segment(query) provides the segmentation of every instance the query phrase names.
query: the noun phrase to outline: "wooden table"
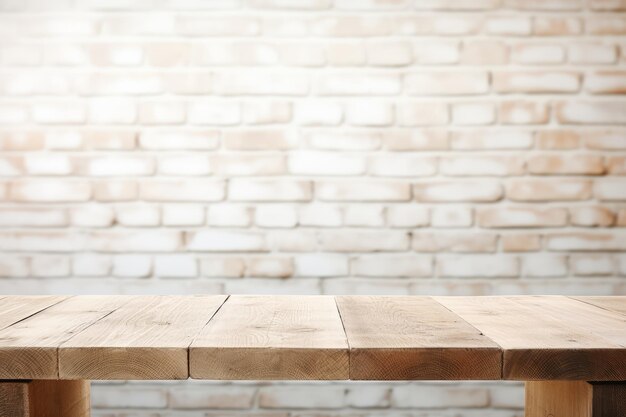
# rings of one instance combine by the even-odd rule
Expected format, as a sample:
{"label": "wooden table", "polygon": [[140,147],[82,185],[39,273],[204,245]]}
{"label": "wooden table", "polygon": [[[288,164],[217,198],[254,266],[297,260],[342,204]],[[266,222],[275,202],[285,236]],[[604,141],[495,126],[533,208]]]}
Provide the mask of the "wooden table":
{"label": "wooden table", "polygon": [[129,379],[134,380],[171,380],[186,379],[241,380],[522,380],[526,383],[526,415],[530,417],[625,417],[626,409],[626,297],[577,297],[549,296],[473,297],[301,296],[0,296],[0,395],[0,417],[83,417],[89,415],[89,380]]}

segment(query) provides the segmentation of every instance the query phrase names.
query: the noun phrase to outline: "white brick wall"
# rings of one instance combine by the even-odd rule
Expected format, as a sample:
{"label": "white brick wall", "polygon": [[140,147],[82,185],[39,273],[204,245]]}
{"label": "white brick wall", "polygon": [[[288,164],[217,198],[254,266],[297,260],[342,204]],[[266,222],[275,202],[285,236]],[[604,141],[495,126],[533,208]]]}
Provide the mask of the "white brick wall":
{"label": "white brick wall", "polygon": [[[626,3],[613,0],[75,0],[0,1],[0,293],[252,293],[505,294],[517,293],[626,294]],[[96,416],[205,415],[242,412],[246,415],[309,417],[323,415],[404,415],[410,408],[425,416],[520,416],[521,398],[519,385],[461,384],[189,384],[110,384],[94,389]]]}

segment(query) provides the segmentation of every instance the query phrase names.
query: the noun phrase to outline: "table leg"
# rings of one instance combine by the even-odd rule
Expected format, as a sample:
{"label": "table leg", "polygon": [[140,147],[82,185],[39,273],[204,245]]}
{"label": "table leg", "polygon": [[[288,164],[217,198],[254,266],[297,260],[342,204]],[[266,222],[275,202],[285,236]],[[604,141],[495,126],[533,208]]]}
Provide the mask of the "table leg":
{"label": "table leg", "polygon": [[609,382],[561,381],[530,381],[526,383],[525,417],[626,417],[626,382]]}
{"label": "table leg", "polygon": [[78,380],[33,380],[31,381],[0,381],[0,417],[90,417],[90,381]]}

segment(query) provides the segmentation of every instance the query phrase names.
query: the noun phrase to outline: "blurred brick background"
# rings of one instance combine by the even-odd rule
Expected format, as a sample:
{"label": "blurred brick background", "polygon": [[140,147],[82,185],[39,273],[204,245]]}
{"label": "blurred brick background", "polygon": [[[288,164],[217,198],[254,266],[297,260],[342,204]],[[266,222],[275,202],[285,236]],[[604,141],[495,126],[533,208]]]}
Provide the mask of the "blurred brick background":
{"label": "blurred brick background", "polygon": [[[626,294],[626,1],[615,0],[0,0],[0,293],[105,293],[484,294]],[[95,416],[342,416],[521,417],[522,393],[519,384],[365,384],[361,383],[277,384],[187,382],[104,384],[94,387]]]}

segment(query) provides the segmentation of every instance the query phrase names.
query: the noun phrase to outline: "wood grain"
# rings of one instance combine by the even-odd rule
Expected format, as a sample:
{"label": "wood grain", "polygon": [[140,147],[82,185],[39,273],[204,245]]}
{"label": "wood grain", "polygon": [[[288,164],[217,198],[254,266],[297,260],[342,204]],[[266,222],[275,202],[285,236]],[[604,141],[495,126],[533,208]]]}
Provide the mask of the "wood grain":
{"label": "wood grain", "polygon": [[535,381],[526,383],[525,417],[622,417],[626,416],[626,384],[610,383],[590,383],[583,381]]}
{"label": "wood grain", "polygon": [[[588,322],[584,325],[575,325],[577,310],[570,310],[570,320],[565,320],[538,307],[511,297],[436,297],[437,300],[477,328],[503,348],[503,378],[521,380],[580,380],[617,381],[626,379],[626,349],[615,341],[601,337],[590,328],[592,322]],[[619,334],[625,330],[622,326],[613,330]]]}
{"label": "wood grain", "polygon": [[0,299],[0,330],[41,311],[68,298],[65,296],[2,296]]}
{"label": "wood grain", "polygon": [[28,388],[27,383],[21,382],[0,382],[0,417],[29,417]]}
{"label": "wood grain", "polygon": [[333,298],[326,296],[231,296],[192,344],[190,350],[190,370],[192,378],[217,379],[269,379],[300,380],[304,379],[337,380],[348,379],[348,347],[340,318]]}
{"label": "wood grain", "polygon": [[125,302],[126,297],[88,296],[69,298],[11,326],[0,331],[0,379],[55,379],[59,377],[57,349],[60,345],[77,333],[113,311]]}
{"label": "wood grain", "polygon": [[225,300],[226,296],[216,295],[214,296],[149,296],[135,297],[114,312],[61,345],[59,349],[59,371],[61,378],[76,379],[184,379],[189,377],[188,360],[188,348],[194,338],[212,317]]}
{"label": "wood grain", "polygon": [[585,297],[569,297],[571,298],[611,311],[626,315],[626,297],[622,296],[587,296]]}
{"label": "wood grain", "polygon": [[46,380],[36,380],[20,382],[0,382],[0,417],[90,417],[90,385],[88,381]]}
{"label": "wood grain", "polygon": [[337,301],[350,346],[350,378],[356,380],[401,380],[434,379],[454,380],[463,379],[501,379],[501,354],[499,346],[456,315],[429,297],[385,297],[341,296]]}

